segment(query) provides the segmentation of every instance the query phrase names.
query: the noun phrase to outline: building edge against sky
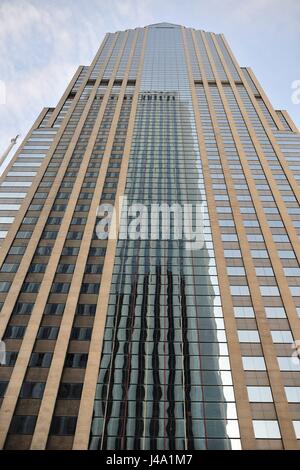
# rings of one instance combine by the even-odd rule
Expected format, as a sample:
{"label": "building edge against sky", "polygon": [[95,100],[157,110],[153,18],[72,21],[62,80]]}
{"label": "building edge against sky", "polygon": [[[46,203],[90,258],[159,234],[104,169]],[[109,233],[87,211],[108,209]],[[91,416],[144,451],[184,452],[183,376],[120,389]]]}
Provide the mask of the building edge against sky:
{"label": "building edge against sky", "polygon": [[[44,108],[0,179],[0,336],[7,351],[0,367],[0,449],[137,449],[142,450],[259,449],[300,449],[300,363],[297,349],[300,339],[300,188],[300,134],[287,113],[274,109],[250,68],[240,68],[223,36],[164,22],[136,29],[107,34],[91,66],[79,67],[56,108]],[[119,204],[120,196],[125,196],[129,204],[202,204],[204,247],[188,251],[183,239],[100,239],[97,234],[99,204]]]}

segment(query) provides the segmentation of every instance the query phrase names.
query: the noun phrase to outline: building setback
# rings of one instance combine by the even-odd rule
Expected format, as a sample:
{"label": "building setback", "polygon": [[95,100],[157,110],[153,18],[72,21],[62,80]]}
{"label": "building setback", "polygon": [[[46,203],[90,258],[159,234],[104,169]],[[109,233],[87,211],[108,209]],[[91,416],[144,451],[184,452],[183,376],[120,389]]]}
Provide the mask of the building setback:
{"label": "building setback", "polygon": [[[43,110],[0,179],[0,336],[6,349],[5,363],[0,366],[0,449],[108,449],[113,450],[300,449],[300,362],[296,351],[300,335],[300,187],[300,134],[286,111],[275,111],[250,68],[240,68],[223,36],[167,23],[107,34],[90,67],[79,67],[57,107]],[[113,204],[120,210],[120,196],[125,197],[128,205],[179,204],[202,204],[204,245],[197,249],[188,249],[186,240],[156,236],[101,238],[96,230],[102,215],[96,210],[100,204]]]}

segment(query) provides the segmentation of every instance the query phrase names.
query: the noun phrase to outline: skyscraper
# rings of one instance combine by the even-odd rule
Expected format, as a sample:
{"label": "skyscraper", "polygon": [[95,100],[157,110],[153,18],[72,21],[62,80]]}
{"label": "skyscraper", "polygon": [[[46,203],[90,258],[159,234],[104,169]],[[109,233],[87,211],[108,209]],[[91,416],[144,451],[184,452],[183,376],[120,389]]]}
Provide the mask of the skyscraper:
{"label": "skyscraper", "polygon": [[[300,449],[300,364],[297,347],[300,340],[300,187],[300,133],[285,111],[275,111],[250,68],[240,68],[223,36],[167,23],[107,34],[91,66],[79,68],[56,108],[44,108],[0,180],[0,306],[0,334],[2,349],[0,373],[0,448],[11,449],[197,450],[206,449]],[[111,207],[117,208],[115,236],[107,236],[106,220]],[[197,224],[197,207],[201,209],[200,241],[189,238]],[[158,210],[156,218],[148,217],[154,208]]]}

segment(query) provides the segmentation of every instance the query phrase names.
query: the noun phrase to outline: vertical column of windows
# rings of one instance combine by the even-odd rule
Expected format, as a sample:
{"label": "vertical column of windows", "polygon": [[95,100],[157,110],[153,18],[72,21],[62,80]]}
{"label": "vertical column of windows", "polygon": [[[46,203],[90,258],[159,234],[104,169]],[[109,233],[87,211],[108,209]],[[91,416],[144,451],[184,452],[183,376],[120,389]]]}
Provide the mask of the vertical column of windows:
{"label": "vertical column of windows", "polygon": [[[227,97],[225,91],[222,99],[226,104],[227,109],[230,108],[226,112],[229,120],[233,120],[231,124],[234,132],[238,131],[238,137],[237,141],[243,153],[247,154],[247,149],[249,152],[250,141],[245,142],[243,139],[247,138],[248,129],[246,129],[246,126],[239,108],[237,107],[232,109],[230,100],[226,99]],[[278,259],[274,260],[274,256],[269,255],[272,260],[272,266],[276,270],[276,275],[280,281],[280,290],[282,297],[283,297],[289,312],[289,318],[291,313],[291,307],[289,295],[286,291],[285,286],[283,289],[283,285],[285,285],[284,280],[281,275],[280,268],[278,264]],[[270,296],[279,297],[280,294],[277,286],[273,287],[268,285],[264,285],[267,281],[259,282],[260,286],[260,293],[265,302],[265,297],[269,298]],[[282,421],[283,413],[283,406],[279,405],[276,400],[276,408],[280,415],[280,424],[284,426],[284,443],[288,445],[288,436],[291,431],[290,424],[286,427],[284,422]],[[252,188],[252,179],[249,183],[249,172],[248,165],[242,160],[241,162],[247,178],[248,183]],[[255,206],[259,213],[260,222],[262,222],[265,216],[261,211],[256,195]],[[274,439],[278,439],[280,436],[278,424],[277,425],[278,433],[277,431],[266,436],[270,438],[272,435]],[[257,423],[254,419],[254,422],[253,422],[255,434],[257,438],[261,437],[261,433],[257,433],[256,427]],[[227,93],[234,95],[232,90],[228,91],[229,85],[224,87]],[[260,179],[266,176],[259,174],[258,176],[255,174],[254,178]],[[264,236],[269,237],[269,236],[264,226]],[[271,208],[265,212],[273,214],[273,209]],[[268,276],[273,272],[269,270],[265,272]],[[270,241],[265,245],[268,245],[268,249],[270,249]],[[297,326],[296,325],[292,316],[293,323],[293,327]],[[284,405],[286,416],[287,410],[286,404]],[[243,131],[239,126],[245,126]],[[262,274],[259,270],[257,275]],[[266,358],[266,360],[269,361],[270,357]],[[221,84],[217,86],[221,89]],[[247,213],[249,209],[246,209],[246,213]],[[253,188],[251,193],[254,193]],[[274,349],[276,353],[276,346]],[[233,83],[231,87],[234,87]],[[254,160],[256,157],[254,154]],[[263,425],[263,422],[259,423]],[[274,429],[276,424],[274,423]],[[221,105],[223,103],[220,101]],[[238,117],[238,112],[240,114]],[[260,331],[262,335],[262,331],[260,330]],[[250,136],[253,138],[253,135]],[[280,394],[282,393],[280,390]],[[251,154],[251,148],[250,151]],[[253,153],[252,156],[253,159]],[[261,324],[261,318],[260,321]],[[272,336],[273,339],[273,333]]]}
{"label": "vertical column of windows", "polygon": [[[75,122],[73,122],[75,125],[71,131],[69,137],[74,140],[74,135],[75,129],[78,129],[79,121],[83,121],[80,129],[81,133],[78,137],[77,144],[74,142],[73,152],[70,156],[69,160],[65,163],[71,164],[66,169],[64,174],[67,178],[67,180],[63,181],[63,185],[60,189],[64,187],[64,183],[69,183],[68,178],[74,178],[79,170],[80,161],[82,157],[82,154],[86,147],[93,127],[93,123],[97,117],[101,102],[101,100],[95,100],[93,103],[88,94],[83,92],[84,98],[78,104],[68,124],[72,127],[72,117]],[[69,196],[68,191],[60,191],[56,194],[57,198],[52,206],[55,211],[65,212],[67,204],[60,204],[61,199],[68,200]],[[18,420],[18,408],[17,406],[15,415],[12,420],[9,433],[9,437],[6,444],[8,446],[13,445],[14,439],[18,440],[17,436],[11,436],[15,429],[14,422]],[[57,283],[57,286],[53,284],[52,288],[54,288],[54,293],[67,293],[67,283]],[[39,361],[46,357],[46,367],[49,368],[51,361],[51,354],[45,353],[43,353],[41,359],[38,354],[37,359]],[[63,138],[60,144],[62,153],[60,156],[61,160],[65,160],[65,152],[70,149],[68,145],[64,146]],[[62,306],[63,302],[55,304],[50,303],[49,311],[56,311],[56,304],[60,314],[63,310]],[[42,254],[51,255],[51,247],[48,246],[44,247],[37,247],[43,249],[37,254]],[[57,174],[48,169],[45,173],[44,178],[49,177],[55,177]],[[65,272],[65,266],[59,266],[59,274],[62,275],[63,273],[68,275],[72,274],[71,271]],[[49,237],[47,233],[44,239],[55,239],[57,234],[53,231],[51,231]],[[54,328],[58,334],[58,328],[48,323],[51,322],[51,318],[47,318],[46,322],[50,327],[50,332]],[[83,120],[82,116],[89,102],[89,108],[90,114],[85,115],[87,119]],[[43,207],[37,207],[34,203],[28,208],[31,209],[40,211]],[[36,365],[31,363],[32,359],[36,359],[34,352],[30,360],[30,365]],[[43,325],[40,329],[43,335],[44,328]],[[30,288],[30,283],[28,287],[25,283],[22,285]],[[53,167],[58,166],[55,161]],[[39,290],[34,288],[35,294]],[[59,318],[53,322],[60,322]],[[79,111],[79,115],[75,115],[77,111]],[[53,162],[51,161],[48,168],[50,167]],[[35,421],[33,414],[31,418]],[[46,181],[41,183],[48,183]],[[56,219],[54,223],[58,222]],[[33,269],[36,269],[35,265]],[[57,287],[60,290],[56,290]]]}

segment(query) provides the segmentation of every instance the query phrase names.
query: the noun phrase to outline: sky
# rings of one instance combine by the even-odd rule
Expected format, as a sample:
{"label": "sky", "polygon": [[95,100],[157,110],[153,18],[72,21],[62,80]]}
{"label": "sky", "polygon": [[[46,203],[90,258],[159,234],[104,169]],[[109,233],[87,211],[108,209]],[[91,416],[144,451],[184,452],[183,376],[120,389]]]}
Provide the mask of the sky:
{"label": "sky", "polygon": [[19,133],[23,139],[43,107],[55,107],[79,65],[89,65],[97,51],[106,32],[113,32],[165,21],[217,33],[224,33],[241,66],[250,66],[266,92],[275,109],[286,109],[300,129],[300,104],[293,103],[293,83],[298,80],[300,86],[300,0],[118,0],[0,0],[0,154],[6,149],[12,137]]}

